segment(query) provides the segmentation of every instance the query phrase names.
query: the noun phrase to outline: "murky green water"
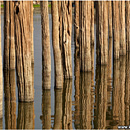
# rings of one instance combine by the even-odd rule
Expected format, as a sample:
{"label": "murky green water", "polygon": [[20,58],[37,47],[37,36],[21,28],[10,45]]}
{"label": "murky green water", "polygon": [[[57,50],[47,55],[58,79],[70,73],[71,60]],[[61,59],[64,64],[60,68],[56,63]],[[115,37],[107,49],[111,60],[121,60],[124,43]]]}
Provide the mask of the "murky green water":
{"label": "murky green water", "polygon": [[[51,15],[49,14],[50,27],[51,55],[52,66],[51,83],[51,91],[46,90],[42,91],[42,63],[41,28],[41,17],[38,12],[34,14],[34,57],[35,61],[34,66],[34,84],[35,94],[34,103],[18,103],[16,80],[14,71],[10,71],[10,78],[8,78],[8,73],[4,73],[4,97],[11,97],[11,101],[3,99],[3,120],[0,120],[0,128],[17,128],[21,129],[23,128],[28,129],[37,128],[35,129],[48,128],[52,128],[59,129],[57,128],[72,129],[72,128],[79,129],[89,129],[93,128],[95,129],[99,128],[104,129],[109,128],[113,129],[117,129],[117,125],[129,125],[129,118],[130,114],[129,107],[129,103],[130,77],[130,55],[125,56],[120,58],[120,60],[112,62],[112,42],[113,41],[109,40],[109,64],[106,66],[100,66],[96,65],[96,54],[94,57],[94,68],[92,73],[80,73],[79,68],[79,55],[77,50],[75,54],[74,43],[74,27],[72,30],[72,54],[73,76],[73,80],[71,81],[68,80],[64,81],[63,90],[58,89],[54,89],[54,62],[53,58],[52,37],[52,22]],[[2,48],[3,46],[3,23],[3,13],[2,16]],[[11,91],[11,95],[7,94]],[[11,86],[11,89],[8,88]]]}

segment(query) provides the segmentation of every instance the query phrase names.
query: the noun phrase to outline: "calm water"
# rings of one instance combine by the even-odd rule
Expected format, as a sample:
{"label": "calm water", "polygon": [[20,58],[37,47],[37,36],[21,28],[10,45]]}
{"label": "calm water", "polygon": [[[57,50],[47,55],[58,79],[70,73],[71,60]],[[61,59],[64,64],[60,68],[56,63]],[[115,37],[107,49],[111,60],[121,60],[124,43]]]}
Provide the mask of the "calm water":
{"label": "calm water", "polygon": [[[111,41],[109,39],[109,50],[111,53],[109,53],[109,62],[108,66],[101,66],[96,65],[96,55],[94,55],[94,68],[92,73],[83,73],[79,74],[79,60],[78,53],[75,53],[74,44],[74,27],[72,30],[72,54],[73,76],[73,81],[64,81],[63,90],[54,90],[54,62],[53,58],[52,37],[52,19],[49,13],[50,29],[51,53],[52,68],[51,83],[51,91],[42,91],[42,57],[41,34],[41,18],[40,13],[34,13],[34,57],[35,61],[34,66],[34,84],[35,94],[34,103],[19,103],[17,96],[17,89],[15,77],[15,72],[11,72],[10,81],[12,85],[11,89],[12,98],[15,98],[16,93],[16,102],[12,101],[4,100],[3,96],[3,120],[0,121],[0,127],[7,128],[34,128],[38,129],[45,128],[65,128],[63,129],[72,128],[80,129],[103,128],[112,128],[116,129],[118,125],[129,125],[129,95],[130,73],[130,55],[126,57],[121,57],[119,61],[112,62],[111,54],[112,54]],[[6,72],[4,82],[5,91],[4,89],[5,95],[10,91],[8,88],[9,84],[8,74]],[[3,14],[2,16],[2,31],[3,33]],[[2,48],[4,38],[2,33]]]}

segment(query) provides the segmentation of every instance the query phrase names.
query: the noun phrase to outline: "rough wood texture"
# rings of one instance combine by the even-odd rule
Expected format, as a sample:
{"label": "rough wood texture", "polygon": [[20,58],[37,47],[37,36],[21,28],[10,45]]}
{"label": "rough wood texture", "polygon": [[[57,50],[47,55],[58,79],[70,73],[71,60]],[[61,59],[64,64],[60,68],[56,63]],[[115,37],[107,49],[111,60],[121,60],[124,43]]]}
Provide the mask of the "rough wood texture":
{"label": "rough wood texture", "polygon": [[81,68],[80,66],[81,71],[88,72],[86,71],[91,71],[91,52],[90,37],[90,33],[91,17],[91,1],[83,1],[81,2],[80,3],[80,19],[79,23],[80,29],[80,34],[79,34],[81,38],[80,39],[80,60],[81,58],[80,64]]}
{"label": "rough wood texture", "polygon": [[15,41],[16,57],[16,61],[17,79],[18,93],[18,97],[19,101],[23,101],[27,102],[34,101],[34,88],[32,85],[32,70],[31,63],[32,65],[31,55],[32,45],[31,47],[30,30],[30,26],[29,28],[30,20],[30,11],[27,9],[30,9],[30,2],[20,1],[18,2],[14,2],[15,4]]}
{"label": "rough wood texture", "polygon": [[15,68],[15,50],[14,35],[14,2],[10,1],[4,1],[4,70],[16,69]]}
{"label": "rough wood texture", "polygon": [[[0,93],[1,91],[0,96],[0,118],[4,117],[3,116],[3,78],[2,65],[2,55],[1,42],[1,16],[0,18]],[[0,3],[0,17],[1,15],[1,1]]]}
{"label": "rough wood texture", "polygon": [[[43,83],[46,79],[46,77],[49,81],[51,78],[51,60],[50,45],[50,39],[49,28],[49,24],[48,9],[48,1],[41,1],[40,5],[41,7],[41,17],[42,33],[42,70],[44,74],[43,77]],[[51,87],[50,85],[49,88],[43,88],[46,89],[50,89]]]}
{"label": "rough wood texture", "polygon": [[120,44],[119,39],[119,1],[113,1],[113,15],[112,13],[113,19],[113,39],[114,43],[113,41],[114,45],[113,46],[115,47],[113,48],[114,50],[114,59],[119,59],[119,54],[120,46],[119,42]]}
{"label": "rough wood texture", "polygon": [[35,119],[34,110],[34,102],[30,103],[20,103],[19,101],[18,106],[18,112],[17,125],[17,129],[34,129],[34,125],[35,127],[34,122],[34,117]]}
{"label": "rough wood texture", "polygon": [[53,47],[54,57],[55,73],[55,87],[57,88],[61,88],[63,85],[62,86],[63,82],[63,75],[62,66],[62,62],[61,51],[59,41],[59,22],[58,7],[58,2],[56,1],[52,1],[51,10],[52,8],[52,39]]}
{"label": "rough wood texture", "polygon": [[5,128],[8,129],[16,129],[16,93],[15,89],[16,85],[14,84],[16,84],[15,79],[15,70],[10,70],[12,71],[4,71],[4,86],[5,102]]}
{"label": "rough wood texture", "polygon": [[73,78],[72,77],[72,64],[71,49],[71,41],[72,25],[72,1],[62,1],[62,46],[63,52],[62,57],[63,55],[62,59],[63,57],[63,68],[64,78],[67,79]]}
{"label": "rough wood texture", "polygon": [[119,8],[120,6],[119,10],[120,9],[119,17],[120,21],[119,19],[120,23],[120,53],[119,51],[120,55],[126,55],[126,35],[125,30],[126,32],[125,27],[125,1],[120,1]]}
{"label": "rough wood texture", "polygon": [[130,2],[128,1],[126,1],[126,50],[129,51],[130,51],[130,4],[129,6]]}
{"label": "rough wood texture", "polygon": [[74,34],[75,44],[75,48],[79,48],[79,1],[75,1],[75,5],[74,16]]}
{"label": "rough wood texture", "polygon": [[54,122],[54,129],[62,129],[62,89],[55,89],[55,109]]}
{"label": "rough wood texture", "polygon": [[109,38],[112,38],[112,2],[110,1],[108,1],[108,17],[109,31]]}

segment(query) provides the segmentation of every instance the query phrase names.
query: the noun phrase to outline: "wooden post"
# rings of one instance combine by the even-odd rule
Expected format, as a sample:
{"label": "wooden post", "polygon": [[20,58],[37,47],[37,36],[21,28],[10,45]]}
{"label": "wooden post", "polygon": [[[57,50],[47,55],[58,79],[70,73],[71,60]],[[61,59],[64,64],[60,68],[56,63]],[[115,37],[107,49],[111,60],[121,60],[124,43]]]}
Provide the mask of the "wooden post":
{"label": "wooden post", "polygon": [[112,38],[112,1],[108,1],[108,17],[109,31],[109,38]]}
{"label": "wooden post", "polygon": [[91,71],[91,52],[90,37],[90,33],[91,17],[91,1],[83,1],[81,2],[80,3],[80,16],[81,14],[80,18],[81,17],[79,22],[80,30],[81,31],[79,35],[80,35],[81,39],[80,40],[80,52],[81,54],[80,53],[81,64],[80,62],[81,68],[80,66],[81,71]]}
{"label": "wooden post", "polygon": [[[42,24],[41,22],[42,26],[42,63],[43,69],[42,67],[43,73],[46,75],[44,76],[43,74],[43,83],[46,79],[46,77],[49,81],[51,78],[51,61],[50,46],[50,39],[49,28],[49,24],[48,9],[48,1],[41,1],[40,5],[41,7],[41,20]],[[46,89],[50,89],[51,87],[50,85],[49,88],[43,88]]]}
{"label": "wooden post", "polygon": [[63,104],[62,106],[63,108],[62,122],[63,126],[62,124],[62,129],[72,129],[72,80],[66,80],[64,81],[64,85],[63,89],[64,87],[63,94]]}
{"label": "wooden post", "polygon": [[119,15],[120,19],[119,17],[120,21],[119,19],[120,22],[120,55],[126,55],[126,38],[125,34],[126,36],[125,30],[126,32],[125,27],[125,1],[120,1],[120,5],[119,3],[120,7],[120,14],[119,12],[120,16]]}
{"label": "wooden post", "polygon": [[49,90],[43,90],[42,99],[42,116],[40,116],[40,118],[42,121],[42,129],[51,129],[51,91]]}
{"label": "wooden post", "polygon": [[30,23],[30,6],[30,2],[22,1],[16,2],[15,0],[14,4],[15,2],[15,41],[16,57],[16,61],[17,79],[18,93],[18,97],[19,101],[23,101],[28,102],[34,101],[34,88],[32,85],[32,70],[31,63],[32,65],[31,54],[31,50],[32,50],[31,46],[30,29],[29,25]]}
{"label": "wooden post", "polygon": [[5,128],[8,129],[16,129],[16,93],[15,89],[16,85],[14,84],[16,84],[15,77],[15,70],[10,70],[12,71],[4,71],[4,86],[5,102]]}
{"label": "wooden post", "polygon": [[114,59],[119,59],[119,52],[120,48],[119,39],[119,1],[113,1],[113,15],[112,13],[113,19],[113,37],[114,43],[113,41],[114,45],[112,46],[114,46],[113,50],[114,48]]}
{"label": "wooden post", "polygon": [[80,104],[81,108],[80,106],[81,114],[80,119],[81,129],[91,129],[92,127],[91,122],[92,118],[91,117],[91,110],[92,112],[91,107],[91,72],[87,72],[89,73],[82,73],[80,79],[80,87],[81,85],[80,94]]}
{"label": "wooden post", "polygon": [[54,122],[54,129],[62,129],[62,89],[55,89],[55,109]]}
{"label": "wooden post", "polygon": [[129,51],[130,51],[130,15],[129,17],[130,13],[130,4],[129,6],[130,2],[128,1],[126,1],[126,50]]}
{"label": "wooden post", "polygon": [[59,21],[58,8],[58,2],[56,1],[52,1],[52,7],[51,5],[52,11],[52,39],[53,47],[54,57],[55,73],[55,87],[57,88],[61,88],[63,85],[62,86],[63,82],[63,78],[62,63],[61,50],[59,42],[59,23],[58,19]]}
{"label": "wooden post", "polygon": [[74,23],[74,31],[75,29],[74,34],[75,44],[75,48],[79,48],[79,1],[75,1],[75,5],[74,16],[75,14]]}
{"label": "wooden post", "polygon": [[14,2],[10,1],[4,1],[4,70],[16,69],[15,68],[15,50],[14,35]]}
{"label": "wooden post", "polygon": [[17,129],[34,129],[34,116],[35,118],[34,111],[34,102],[30,103],[20,103],[19,101],[18,106],[18,112],[17,125]]}
{"label": "wooden post", "polygon": [[0,93],[1,91],[0,96],[0,119],[3,118],[3,78],[2,65],[2,54],[1,41],[1,1],[0,4]]}

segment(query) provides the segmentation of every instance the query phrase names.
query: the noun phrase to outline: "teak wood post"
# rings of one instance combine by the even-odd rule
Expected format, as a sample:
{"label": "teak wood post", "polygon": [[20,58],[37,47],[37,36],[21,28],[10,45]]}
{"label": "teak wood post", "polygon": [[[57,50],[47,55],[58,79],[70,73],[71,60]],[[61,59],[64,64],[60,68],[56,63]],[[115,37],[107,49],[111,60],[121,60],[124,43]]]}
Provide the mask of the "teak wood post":
{"label": "teak wood post", "polygon": [[79,48],[79,1],[75,1],[75,5],[74,16],[74,34],[75,44],[75,48]]}
{"label": "teak wood post", "polygon": [[17,79],[18,93],[18,97],[19,101],[25,102],[29,102],[34,101],[34,88],[32,85],[32,69],[31,65],[32,63],[31,56],[31,52],[32,48],[31,47],[30,28],[29,23],[30,25],[30,6],[30,2],[22,1],[16,2],[16,1],[14,2],[15,6],[15,41],[16,57],[16,61]]}
{"label": "teak wood post", "polygon": [[1,41],[1,1],[0,4],[0,93],[1,91],[0,96],[0,119],[3,118],[3,77],[2,64],[2,54]]}
{"label": "teak wood post", "polygon": [[[51,78],[51,60],[50,45],[50,40],[49,27],[49,23],[48,8],[48,1],[41,1],[40,5],[41,7],[41,17],[42,33],[42,70],[44,75],[43,76],[43,83],[46,79],[50,80]],[[52,87],[50,86],[44,86],[44,89],[49,89]],[[46,87],[48,88],[45,88]]]}
{"label": "teak wood post", "polygon": [[10,70],[15,69],[15,50],[14,35],[14,2],[10,1],[4,1],[4,70]]}
{"label": "teak wood post", "polygon": [[128,1],[126,1],[126,50],[129,51],[130,51],[130,4],[129,6],[130,2]]}
{"label": "teak wood post", "polygon": [[120,46],[119,42],[120,44],[119,40],[120,42],[119,37],[119,1],[114,1],[112,2],[113,6],[112,16],[113,18],[113,42],[114,40],[113,45],[114,49],[113,47],[114,53],[114,59],[119,59],[119,54]]}
{"label": "teak wood post", "polygon": [[109,31],[109,38],[112,38],[112,2],[110,1],[108,1],[108,17]]}
{"label": "teak wood post", "polygon": [[61,50],[59,40],[59,21],[58,6],[58,2],[56,1],[52,1],[51,10],[52,8],[52,39],[53,47],[54,57],[55,73],[55,87],[57,88],[61,88],[63,85],[62,86],[63,82],[63,78],[62,63]]}
{"label": "teak wood post", "polygon": [[119,14],[120,28],[120,53],[119,51],[120,55],[126,55],[126,35],[125,22],[125,1],[120,1],[119,4]]}
{"label": "teak wood post", "polygon": [[91,71],[91,52],[90,37],[90,33],[91,17],[91,1],[81,1],[79,7],[80,5],[80,18],[79,23],[80,35],[79,33],[80,37],[80,67],[81,71],[88,72],[86,71]]}

